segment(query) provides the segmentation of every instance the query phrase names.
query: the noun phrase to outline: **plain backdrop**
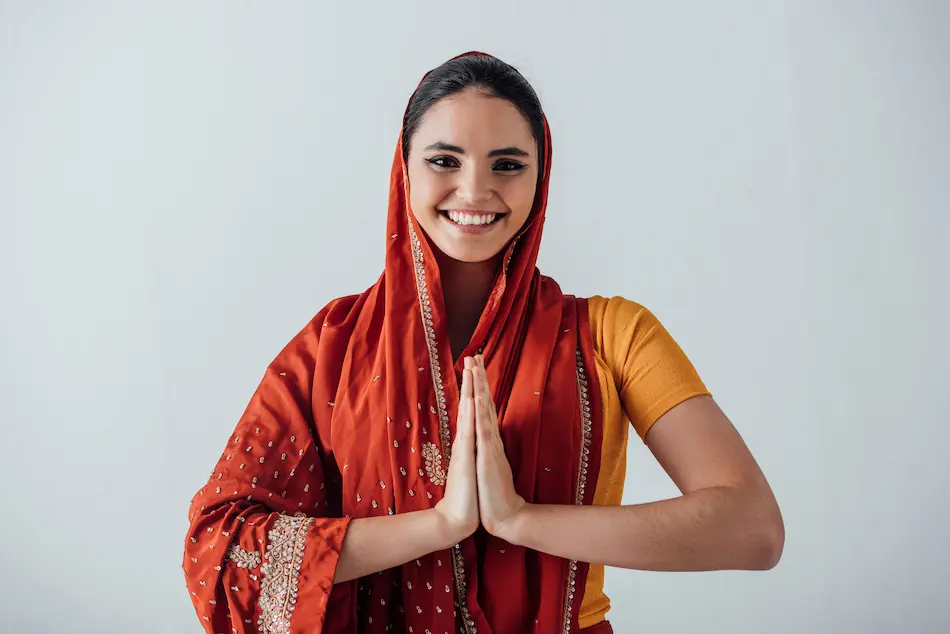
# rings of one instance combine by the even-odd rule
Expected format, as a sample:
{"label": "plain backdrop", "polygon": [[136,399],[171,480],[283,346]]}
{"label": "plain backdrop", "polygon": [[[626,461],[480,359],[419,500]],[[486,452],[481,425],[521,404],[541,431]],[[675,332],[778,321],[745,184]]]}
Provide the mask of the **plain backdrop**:
{"label": "plain backdrop", "polygon": [[[539,92],[553,131],[553,180],[540,268],[573,295],[623,295],[652,309],[686,351],[757,457],[776,492],[788,528],[784,558],[774,571],[676,574],[607,570],[612,622],[619,632],[802,633],[950,632],[950,415],[948,311],[950,160],[950,3],[905,1],[541,2],[396,3],[0,2],[0,389],[2,428],[0,632],[176,633],[201,631],[180,572],[188,503],[214,464],[270,360],[328,300],[371,286],[383,266],[388,176],[403,109],[423,72],[472,48],[494,54],[521,69]],[[634,435],[624,500],[631,503],[673,496],[677,490]]]}

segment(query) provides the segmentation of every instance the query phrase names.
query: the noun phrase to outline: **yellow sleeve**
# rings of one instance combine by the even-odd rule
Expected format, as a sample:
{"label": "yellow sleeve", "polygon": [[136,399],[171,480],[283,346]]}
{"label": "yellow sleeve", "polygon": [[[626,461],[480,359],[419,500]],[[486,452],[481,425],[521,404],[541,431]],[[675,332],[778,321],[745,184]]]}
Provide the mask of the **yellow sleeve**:
{"label": "yellow sleeve", "polygon": [[588,300],[595,348],[599,351],[617,388],[624,411],[642,440],[653,424],[665,413],[680,403],[694,396],[710,393],[685,353],[659,321],[647,308],[622,297],[603,298],[594,296]]}

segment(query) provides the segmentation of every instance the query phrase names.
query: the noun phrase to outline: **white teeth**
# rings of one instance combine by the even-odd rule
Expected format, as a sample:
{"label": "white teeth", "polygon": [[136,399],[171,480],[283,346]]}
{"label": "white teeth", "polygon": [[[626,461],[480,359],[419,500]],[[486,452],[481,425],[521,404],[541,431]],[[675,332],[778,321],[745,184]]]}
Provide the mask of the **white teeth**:
{"label": "white teeth", "polygon": [[483,225],[491,223],[498,214],[478,214],[464,213],[453,210],[448,210],[447,215],[454,223],[461,225]]}

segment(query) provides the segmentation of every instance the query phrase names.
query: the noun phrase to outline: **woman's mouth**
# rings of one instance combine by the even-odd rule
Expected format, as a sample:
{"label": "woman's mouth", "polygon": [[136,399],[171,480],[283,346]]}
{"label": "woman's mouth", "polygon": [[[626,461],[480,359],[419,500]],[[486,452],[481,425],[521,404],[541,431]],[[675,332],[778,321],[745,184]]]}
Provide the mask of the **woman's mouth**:
{"label": "woman's mouth", "polygon": [[483,211],[465,210],[451,210],[439,210],[440,216],[450,225],[457,230],[464,233],[483,233],[491,230],[492,226],[508,214]]}

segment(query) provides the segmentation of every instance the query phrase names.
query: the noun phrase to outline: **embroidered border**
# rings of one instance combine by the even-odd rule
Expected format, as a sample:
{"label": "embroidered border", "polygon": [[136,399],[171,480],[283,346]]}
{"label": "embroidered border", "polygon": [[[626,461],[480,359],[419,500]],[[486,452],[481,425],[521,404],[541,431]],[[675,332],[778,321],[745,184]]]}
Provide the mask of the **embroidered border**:
{"label": "embroidered border", "polygon": [[258,621],[258,628],[262,634],[290,634],[290,621],[294,611],[298,593],[298,576],[306,545],[306,535],[314,519],[298,513],[294,516],[281,515],[268,533],[269,542],[265,554],[266,561],[262,566],[262,577],[259,604],[261,611]]}
{"label": "embroidered border", "polygon": [[469,633],[477,634],[477,630],[475,622],[471,616],[467,606],[467,583],[465,578],[464,565],[464,554],[462,551],[461,544],[457,544],[452,548],[453,562],[453,572],[455,576],[456,588],[456,593],[455,604],[459,611],[464,625],[459,631],[463,634]]}
{"label": "embroidered border", "polygon": [[520,238],[520,237],[515,237],[511,244],[505,261],[504,268],[504,273],[506,277],[509,271],[510,266],[514,253],[515,249]]}
{"label": "embroidered border", "polygon": [[435,391],[438,411],[440,438],[443,452],[447,463],[451,458],[451,440],[445,394],[438,349],[435,338],[434,322],[432,316],[432,310],[425,275],[423,252],[420,242],[410,219],[406,218],[409,223],[411,249],[414,262],[417,286],[417,291],[425,334],[433,383]]}
{"label": "embroidered border", "polygon": [[244,568],[250,570],[260,566],[262,562],[261,553],[256,551],[246,551],[235,543],[230,546],[227,552],[228,559],[236,564],[240,568]]}
{"label": "embroidered border", "polygon": [[578,345],[577,354],[577,378],[582,429],[582,439],[579,464],[580,464],[575,497],[575,505],[583,505],[588,469],[592,431],[591,412],[586,371],[581,350]]}
{"label": "embroidered border", "polygon": [[[575,494],[575,505],[583,505],[588,470],[592,423],[587,378],[582,353],[579,342],[576,353],[577,363],[577,379],[582,435],[581,449],[579,457],[579,469]],[[571,630],[571,621],[575,589],[577,566],[577,560],[569,560],[568,565],[568,577],[563,616],[562,634],[569,634]]]}
{"label": "embroidered border", "polygon": [[[446,466],[451,458],[451,440],[445,394],[430,302],[425,274],[423,251],[419,239],[412,224],[412,219],[408,217],[411,212],[407,204],[407,219],[410,235],[410,243],[416,277],[417,289],[430,363],[431,372],[438,410],[440,438]],[[456,590],[455,603],[464,624],[463,632],[470,634],[477,634],[477,630],[467,606],[467,584],[465,578],[465,563],[461,545],[457,544],[452,549],[453,574]],[[405,191],[406,198],[408,202],[408,191]],[[404,171],[404,177],[407,183],[407,177]]]}

